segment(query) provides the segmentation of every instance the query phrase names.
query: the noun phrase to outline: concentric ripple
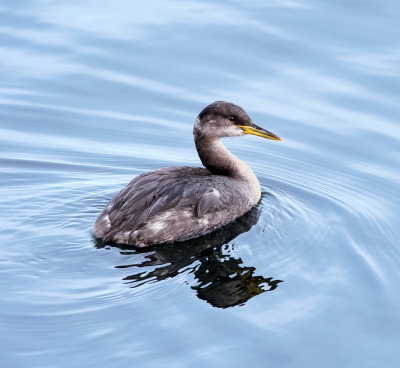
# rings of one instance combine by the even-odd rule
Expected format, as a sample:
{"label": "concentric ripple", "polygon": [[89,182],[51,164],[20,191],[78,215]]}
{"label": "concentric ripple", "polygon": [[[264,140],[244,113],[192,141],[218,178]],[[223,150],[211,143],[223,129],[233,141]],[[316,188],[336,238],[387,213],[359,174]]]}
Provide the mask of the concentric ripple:
{"label": "concentric ripple", "polygon": [[[159,367],[220,367],[224,366],[285,367],[397,367],[400,358],[398,346],[400,262],[399,75],[399,4],[393,0],[378,2],[326,2],[310,0],[187,2],[149,0],[146,4],[130,1],[20,1],[1,4],[0,113],[0,287],[1,367]],[[89,233],[93,222],[111,197],[141,172],[174,165],[200,165],[193,142],[192,129],[196,114],[215,99],[237,103],[249,113],[255,123],[283,137],[282,143],[247,137],[225,141],[228,148],[252,168],[262,184],[262,202],[245,217],[204,238],[192,242],[142,251],[120,246],[97,244]]]}

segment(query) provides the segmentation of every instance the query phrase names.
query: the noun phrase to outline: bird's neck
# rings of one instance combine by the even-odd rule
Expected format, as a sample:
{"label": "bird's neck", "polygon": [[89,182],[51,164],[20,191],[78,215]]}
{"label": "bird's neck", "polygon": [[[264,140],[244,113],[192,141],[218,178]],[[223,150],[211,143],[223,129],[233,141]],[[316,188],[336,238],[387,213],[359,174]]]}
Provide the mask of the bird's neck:
{"label": "bird's neck", "polygon": [[223,175],[248,182],[255,197],[258,200],[261,194],[259,181],[251,169],[242,161],[230,152],[223,144],[219,138],[200,137],[195,135],[195,144],[200,158],[204,166],[216,175]]}

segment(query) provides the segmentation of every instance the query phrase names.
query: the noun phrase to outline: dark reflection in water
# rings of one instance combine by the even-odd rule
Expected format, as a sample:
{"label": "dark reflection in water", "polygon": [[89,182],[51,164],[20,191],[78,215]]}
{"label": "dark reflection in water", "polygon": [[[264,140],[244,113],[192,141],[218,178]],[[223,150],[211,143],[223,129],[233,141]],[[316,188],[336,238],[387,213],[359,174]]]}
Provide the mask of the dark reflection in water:
{"label": "dark reflection in water", "polygon": [[[196,239],[178,243],[154,246],[150,249],[151,253],[145,256],[145,260],[141,263],[119,266],[115,268],[137,268],[137,272],[124,278],[127,283],[133,283],[133,287],[137,287],[147,282],[155,282],[176,276],[183,272],[193,273],[198,283],[191,288],[196,291],[199,298],[205,300],[214,307],[225,308],[243,304],[249,299],[266,291],[274,290],[282,280],[272,280],[274,278],[254,275],[256,268],[249,266],[244,266],[242,259],[225,253],[230,249],[228,243],[241,234],[249,231],[251,227],[257,223],[261,212],[261,205],[257,205],[246,214],[235,221],[207,235]],[[112,243],[106,243],[96,240],[96,247],[101,248],[112,245],[121,249],[121,254],[130,255],[144,251],[130,246]],[[146,272],[140,271],[145,267],[155,267],[152,271]]]}

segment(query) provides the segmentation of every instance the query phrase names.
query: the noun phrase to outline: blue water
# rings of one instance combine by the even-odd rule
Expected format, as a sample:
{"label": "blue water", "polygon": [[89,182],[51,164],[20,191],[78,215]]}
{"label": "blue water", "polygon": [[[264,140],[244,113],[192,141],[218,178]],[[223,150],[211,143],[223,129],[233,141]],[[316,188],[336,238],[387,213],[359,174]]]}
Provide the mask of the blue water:
{"label": "blue water", "polygon": [[[400,103],[400,3],[394,0],[317,1],[311,0],[219,1],[74,1],[3,1],[0,7],[0,285],[0,354],[2,367],[244,367],[398,367],[400,359],[400,242]],[[130,248],[96,245],[90,235],[90,227],[110,197],[140,173],[165,166],[200,165],[192,139],[192,125],[199,110],[215,100],[227,100],[243,106],[256,123],[284,138],[281,143],[250,136],[226,140],[226,146],[253,168],[262,185],[263,199],[251,216],[212,237],[194,243],[138,253]]]}

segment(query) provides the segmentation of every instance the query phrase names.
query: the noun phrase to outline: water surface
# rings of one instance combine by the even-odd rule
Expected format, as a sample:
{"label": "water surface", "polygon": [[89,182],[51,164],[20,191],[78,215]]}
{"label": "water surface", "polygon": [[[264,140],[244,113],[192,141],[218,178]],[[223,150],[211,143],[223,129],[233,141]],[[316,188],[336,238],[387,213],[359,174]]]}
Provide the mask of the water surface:
{"label": "water surface", "polygon": [[[1,261],[0,346],[3,367],[93,367],[97,366],[186,367],[254,366],[264,367],[397,367],[399,359],[400,320],[399,267],[400,101],[399,4],[395,1],[338,1],[330,3],[312,0],[185,2],[151,0],[143,4],[123,0],[109,1],[13,1],[0,5],[0,123]],[[142,172],[166,166],[200,164],[192,139],[192,126],[198,111],[214,100],[232,101],[244,107],[256,123],[284,138],[278,143],[251,136],[226,140],[226,145],[253,168],[262,185],[262,202],[247,217],[202,240],[142,253],[125,247],[98,246],[89,235],[93,222],[111,196]]]}

